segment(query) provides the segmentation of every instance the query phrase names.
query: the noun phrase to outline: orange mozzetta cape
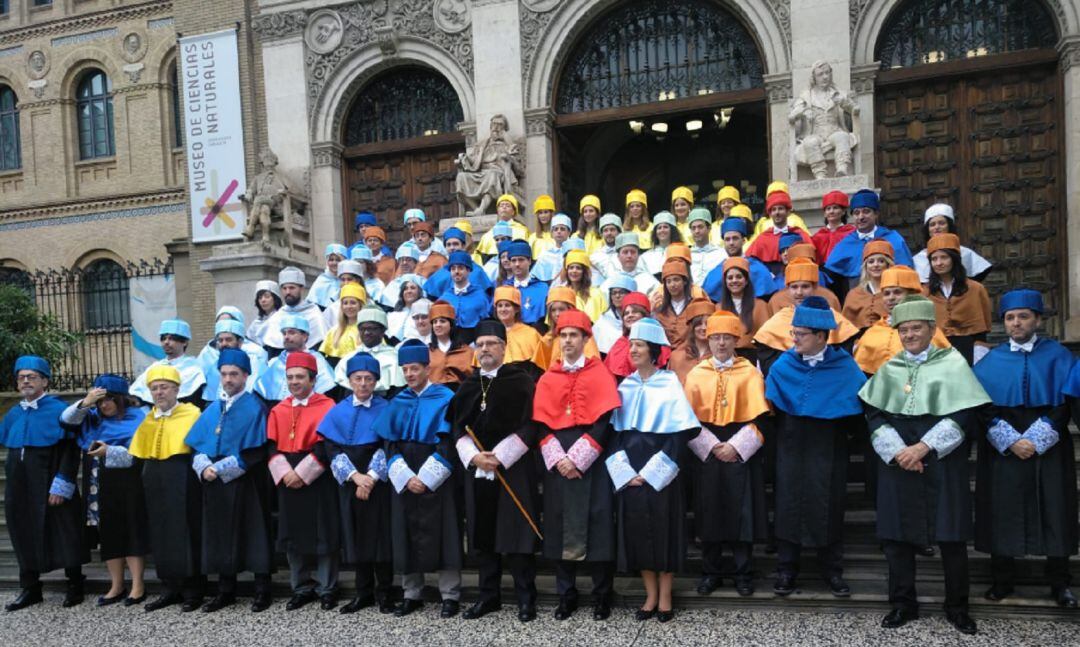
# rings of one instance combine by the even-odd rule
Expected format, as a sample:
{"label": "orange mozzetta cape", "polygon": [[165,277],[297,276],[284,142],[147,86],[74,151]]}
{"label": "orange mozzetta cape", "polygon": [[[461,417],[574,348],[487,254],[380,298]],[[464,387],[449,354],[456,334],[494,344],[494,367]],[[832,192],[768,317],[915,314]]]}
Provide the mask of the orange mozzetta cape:
{"label": "orange mozzetta cape", "polygon": [[717,370],[710,359],[701,360],[689,373],[684,389],[687,397],[699,420],[705,423],[721,426],[733,423],[747,423],[771,411],[765,397],[765,386],[763,377],[756,367],[745,358],[737,357],[730,369]]}
{"label": "orange mozzetta cape", "polygon": [[968,279],[966,292],[962,295],[954,295],[948,299],[939,294],[926,294],[934,302],[938,328],[943,329],[946,336],[961,336],[972,335],[989,332],[991,324],[991,306],[988,294],[983,286],[975,281]]}
{"label": "orange mozzetta cape", "polygon": [[546,425],[554,430],[566,429],[571,427],[591,425],[604,414],[619,407],[621,403],[614,377],[598,358],[587,358],[583,368],[573,372],[564,371],[561,362],[554,365],[539,378],[533,401],[533,419]]}
{"label": "orange mozzetta cape", "polygon": [[868,328],[879,320],[885,319],[888,315],[880,292],[872,294],[864,288],[860,286],[848,292],[844,304],[842,315],[854,324],[857,328],[862,329]]}
{"label": "orange mozzetta cape", "polygon": [[[793,347],[794,343],[791,334],[794,311],[793,306],[786,306],[771,317],[758,331],[753,341],[777,350],[784,351]],[[828,343],[832,345],[840,344],[858,334],[859,330],[838,312],[833,310],[834,317],[838,325],[836,329],[830,331]]]}
{"label": "orange mozzetta cape", "polygon": [[[789,306],[793,306],[793,301],[787,288],[780,290],[773,294],[768,303],[768,307],[770,315],[777,313],[783,308]],[[840,303],[836,295],[830,290],[819,285],[815,285],[813,294],[825,298],[828,302],[831,309],[839,311],[841,307]]]}
{"label": "orange mozzetta cape", "polygon": [[436,348],[430,351],[429,378],[433,383],[444,384],[457,384],[463,382],[473,371],[474,350],[468,346],[461,346],[446,353]]}
{"label": "orange mozzetta cape", "polygon": [[[879,368],[903,349],[898,332],[887,323],[886,319],[882,319],[867,329],[859,340],[854,352],[854,359],[864,373],[875,374]],[[940,328],[936,328],[930,345],[943,349],[952,347]]]}

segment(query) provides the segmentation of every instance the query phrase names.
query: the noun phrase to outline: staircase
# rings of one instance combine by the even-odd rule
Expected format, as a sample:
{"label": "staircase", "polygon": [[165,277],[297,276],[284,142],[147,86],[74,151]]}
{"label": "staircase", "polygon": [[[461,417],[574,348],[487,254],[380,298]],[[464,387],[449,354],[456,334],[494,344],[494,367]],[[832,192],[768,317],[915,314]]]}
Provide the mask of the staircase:
{"label": "staircase", "polygon": [[[701,562],[699,549],[691,544],[686,572],[675,577],[676,607],[779,610],[818,612],[858,611],[884,614],[887,610],[887,564],[875,538],[874,507],[862,484],[863,456],[851,455],[845,524],[845,576],[852,589],[851,598],[834,598],[821,580],[813,551],[804,551],[802,573],[799,579],[800,590],[785,599],[771,593],[776,563],[775,555],[767,555],[762,545],[755,546],[753,566],[757,591],[753,596],[744,598],[735,593],[730,578],[725,578],[724,585],[710,596],[699,596],[696,591]],[[1080,611],[1061,610],[1049,597],[1049,588],[1042,581],[1043,558],[1018,560],[1016,594],[1003,602],[989,602],[981,596],[990,583],[990,558],[969,548],[972,614],[976,617],[1023,617],[1074,622],[1080,621]],[[938,557],[917,557],[918,593],[927,613],[939,613],[944,591],[941,563]],[[4,519],[0,515],[0,588],[14,590],[18,585],[18,568]],[[644,600],[644,590],[638,576],[619,576],[616,580],[617,601],[632,609]],[[541,604],[554,604],[556,600],[554,571],[540,559],[537,583]],[[107,588],[108,576],[95,551],[92,562],[83,568],[89,582],[88,592],[95,594]],[[288,572],[283,556],[279,556],[279,568],[274,577],[275,595],[288,595]],[[476,568],[468,564],[463,575],[464,600],[471,600],[477,583]],[[63,590],[62,570],[43,576],[48,589]],[[1075,590],[1080,591],[1080,558],[1070,561]],[[589,604],[587,573],[578,575],[583,604]],[[352,573],[342,571],[343,597],[351,593]],[[1074,450],[1080,465],[1080,432],[1071,426]],[[152,593],[157,587],[152,565],[148,565],[146,581]],[[504,601],[509,604],[514,598],[508,575],[504,582]],[[241,594],[247,593],[251,575],[241,575]],[[2,506],[4,472],[0,469],[0,502]],[[971,475],[975,473],[974,449],[970,461]],[[429,591],[433,599],[437,599],[436,591]]]}

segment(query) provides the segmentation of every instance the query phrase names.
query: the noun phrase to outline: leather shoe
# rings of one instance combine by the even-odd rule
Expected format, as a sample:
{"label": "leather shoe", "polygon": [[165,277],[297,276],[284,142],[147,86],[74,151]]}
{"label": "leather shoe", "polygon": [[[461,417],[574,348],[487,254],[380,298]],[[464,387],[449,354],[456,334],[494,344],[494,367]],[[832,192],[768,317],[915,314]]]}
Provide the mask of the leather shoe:
{"label": "leather shoe", "polygon": [[674,609],[665,611],[661,610],[657,610],[656,619],[661,623],[665,623],[669,622],[674,619],[675,615]]}
{"label": "leather shoe", "polygon": [[184,600],[181,606],[181,612],[185,613],[189,613],[201,608],[202,604],[202,599],[201,597],[195,598]]}
{"label": "leather shoe", "polygon": [[953,613],[947,613],[946,617],[949,623],[953,625],[957,630],[964,634],[973,635],[977,633],[977,625],[967,612],[961,611]]}
{"label": "leather shoe", "polygon": [[178,594],[164,594],[144,605],[144,610],[147,612],[151,612],[165,608],[182,602],[182,597]]}
{"label": "leather shoe", "polygon": [[127,599],[127,592],[126,590],[115,596],[107,597],[104,595],[98,597],[96,603],[98,607],[110,606],[114,604],[119,603]]}
{"label": "leather shoe", "polygon": [[442,603],[440,613],[440,618],[447,619],[454,617],[459,613],[460,605],[459,601],[455,600],[444,600]]}
{"label": "leather shoe", "polygon": [[463,613],[462,617],[467,620],[478,619],[490,613],[496,612],[501,609],[501,604],[496,601],[478,601]]}
{"label": "leather shoe", "polygon": [[66,592],[62,603],[62,607],[67,608],[73,607],[82,603],[85,598],[84,593],[83,582],[85,578],[81,578],[75,581],[68,581]]}
{"label": "leather shoe", "polygon": [[255,593],[250,609],[254,613],[259,613],[268,609],[272,604],[272,595],[268,592]]}
{"label": "leather shoe", "polygon": [[754,590],[753,580],[748,577],[736,578],[735,584],[736,592],[741,596],[745,597],[753,595],[755,588]]}
{"label": "leather shoe", "polygon": [[34,591],[23,589],[15,600],[5,606],[6,611],[10,612],[17,611],[42,602],[43,597],[40,591]]}
{"label": "leather shoe", "polygon": [[380,614],[391,614],[395,612],[396,606],[394,602],[388,596],[378,601],[378,609]]}
{"label": "leather shoe", "polygon": [[795,591],[795,576],[789,573],[781,573],[775,581],[773,590],[776,595],[783,596],[787,596],[791,594]]}
{"label": "leather shoe", "polygon": [[375,605],[375,600],[373,596],[367,596],[363,597],[357,597],[342,607],[339,613],[346,614],[351,614],[371,606]]}
{"label": "leather shoe", "polygon": [[313,592],[294,593],[287,603],[286,610],[290,611],[299,609],[316,600],[319,597]]}
{"label": "leather shoe", "polygon": [[143,603],[146,599],[146,594],[144,591],[144,594],[138,597],[132,597],[129,595],[124,599],[123,604],[126,607],[134,606]]}
{"label": "leather shoe", "polygon": [[655,616],[657,612],[655,608],[648,610],[639,608],[635,613],[635,621],[642,622],[648,620]]}
{"label": "leather shoe", "polygon": [[935,546],[929,546],[918,548],[916,552],[920,555],[926,557],[934,557],[936,553]]}
{"label": "leather shoe", "polygon": [[600,621],[607,620],[611,614],[611,607],[610,602],[606,601],[595,603],[593,610],[593,621]]}
{"label": "leather shoe", "polygon": [[881,626],[884,628],[893,629],[901,627],[911,621],[918,619],[918,612],[895,608],[890,611],[881,621]]}
{"label": "leather shoe", "polygon": [[722,578],[712,575],[704,575],[700,578],[696,592],[700,595],[707,596],[714,592],[722,584]]}
{"label": "leather shoe", "polygon": [[1069,609],[1076,609],[1078,606],[1078,600],[1074,593],[1067,587],[1052,588],[1052,594],[1058,606]]}
{"label": "leather shoe", "polygon": [[334,609],[337,605],[337,597],[332,594],[327,594],[320,596],[321,609],[325,611]]}
{"label": "leather shoe", "polygon": [[419,609],[423,606],[422,600],[403,599],[394,612],[394,617],[404,617]]}
{"label": "leather shoe", "polygon": [[559,621],[567,620],[571,617],[578,607],[577,599],[566,598],[562,598],[554,612],[554,618]]}
{"label": "leather shoe", "polygon": [[997,602],[1005,599],[1011,595],[1014,590],[1012,586],[1005,585],[994,583],[984,594],[985,599]]}
{"label": "leather shoe", "polygon": [[203,612],[210,613],[216,612],[226,607],[230,606],[236,602],[236,598],[235,594],[227,593],[220,593],[202,607]]}
{"label": "leather shoe", "polygon": [[851,593],[850,587],[842,577],[837,575],[829,578],[827,581],[828,586],[833,596],[843,598],[850,597]]}
{"label": "leather shoe", "polygon": [[524,605],[520,605],[517,616],[519,621],[525,623],[536,619],[536,610],[535,605],[529,604]]}

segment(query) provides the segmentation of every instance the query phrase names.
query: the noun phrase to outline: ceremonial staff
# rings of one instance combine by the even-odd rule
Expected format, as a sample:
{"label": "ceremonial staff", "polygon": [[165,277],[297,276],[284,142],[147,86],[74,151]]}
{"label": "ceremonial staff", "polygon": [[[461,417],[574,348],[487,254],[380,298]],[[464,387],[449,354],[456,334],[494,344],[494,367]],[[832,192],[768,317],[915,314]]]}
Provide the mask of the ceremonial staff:
{"label": "ceremonial staff", "polygon": [[[530,526],[533,531],[542,542],[543,537],[537,525],[523,506],[511,487],[497,467],[495,474],[500,482]],[[476,446],[482,452],[486,451],[482,444],[470,426],[466,425],[465,430]]]}

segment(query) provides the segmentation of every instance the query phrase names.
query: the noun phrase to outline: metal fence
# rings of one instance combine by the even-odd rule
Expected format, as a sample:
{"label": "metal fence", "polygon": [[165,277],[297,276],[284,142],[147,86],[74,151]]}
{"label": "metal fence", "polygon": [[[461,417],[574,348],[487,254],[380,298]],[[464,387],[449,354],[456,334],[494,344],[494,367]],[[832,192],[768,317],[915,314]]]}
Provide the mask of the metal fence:
{"label": "metal fence", "polygon": [[[100,373],[115,373],[133,380],[131,307],[129,284],[132,279],[171,275],[173,271],[171,261],[160,260],[129,262],[125,267],[109,259],[99,259],[82,268],[43,269],[32,273],[10,270],[0,274],[0,282],[18,286],[30,295],[41,312],[55,317],[67,330],[82,333],[82,339],[71,353],[53,367],[54,378],[49,386],[53,391],[86,390]],[[12,388],[7,376],[0,376],[0,390]]]}

